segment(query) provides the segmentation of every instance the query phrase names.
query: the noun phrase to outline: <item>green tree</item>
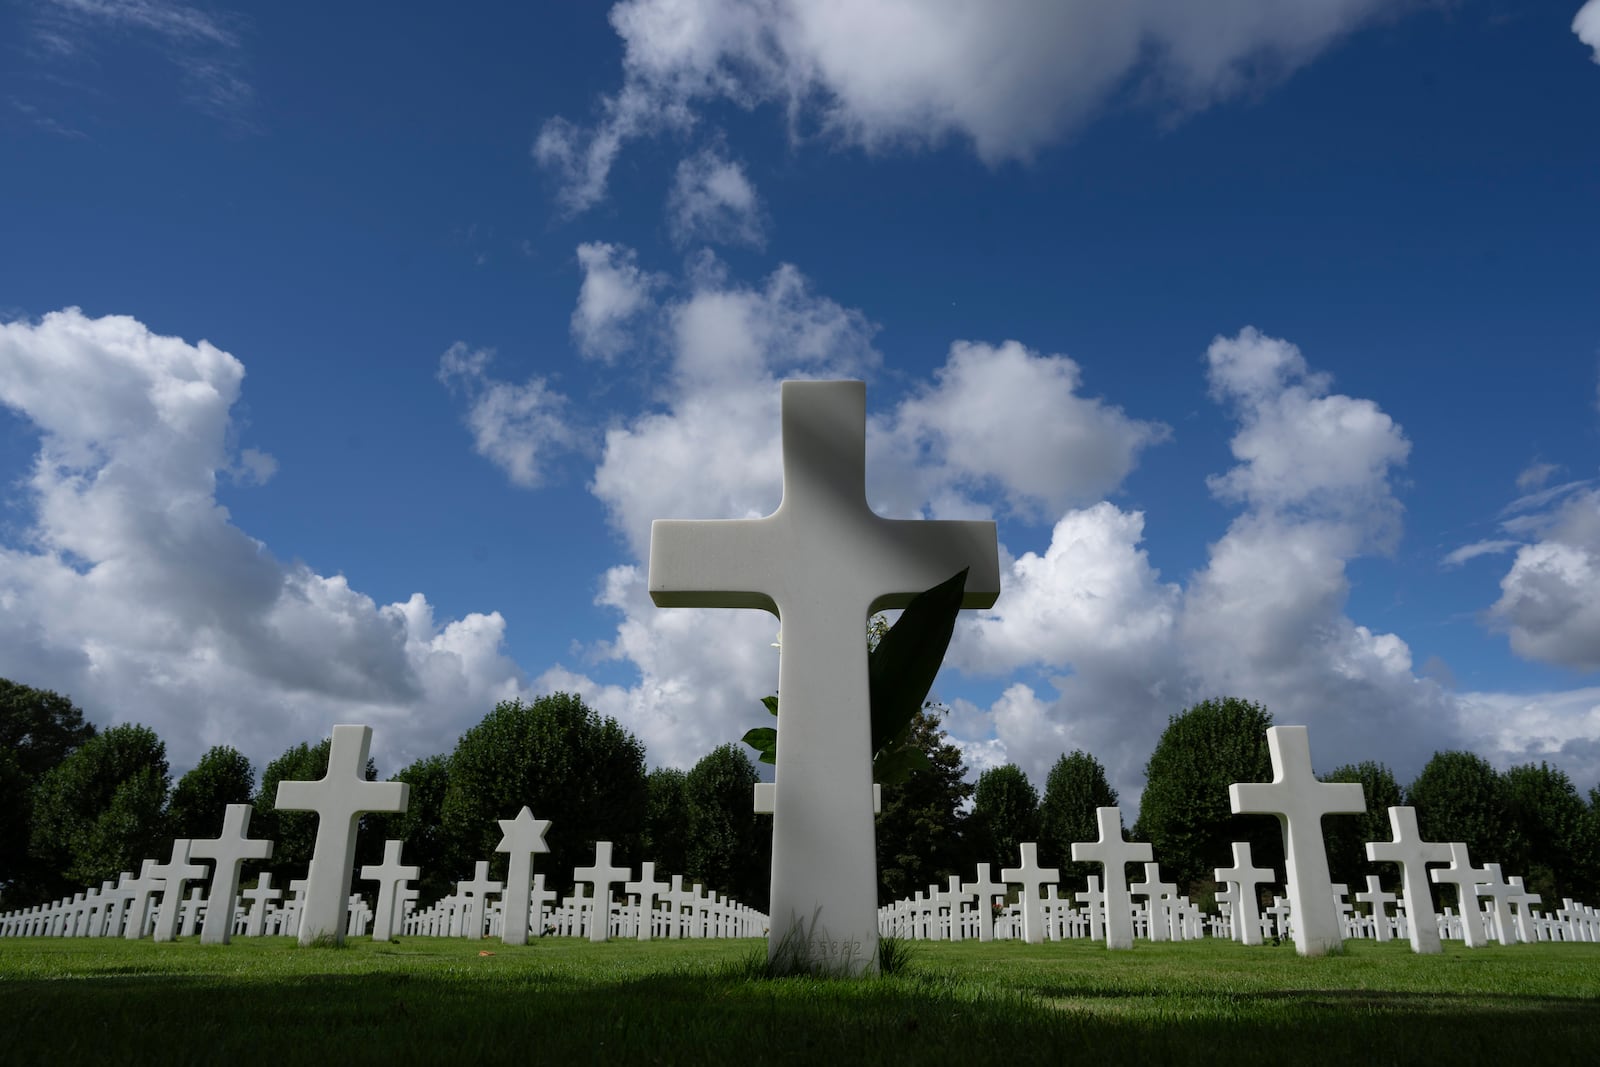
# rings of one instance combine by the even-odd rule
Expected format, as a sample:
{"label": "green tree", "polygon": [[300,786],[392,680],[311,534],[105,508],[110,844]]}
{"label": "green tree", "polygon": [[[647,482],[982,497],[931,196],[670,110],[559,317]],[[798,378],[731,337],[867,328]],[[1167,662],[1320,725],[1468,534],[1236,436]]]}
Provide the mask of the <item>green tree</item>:
{"label": "green tree", "polygon": [[449,756],[433,755],[415,761],[391,777],[390,781],[403,782],[410,786],[406,812],[368,815],[374,840],[398,839],[404,842],[402,854],[405,863],[420,867],[419,890],[424,903],[449,894],[460,871],[460,859],[442,828],[441,817],[449,780]]}
{"label": "green tree", "polygon": [[975,841],[979,846],[983,859],[1001,866],[1010,866],[1020,860],[1019,844],[1038,840],[1038,794],[1025,774],[1013,763],[985,770],[977,779],[972,817]]}
{"label": "green tree", "polygon": [[1472,860],[1479,865],[1487,861],[1511,863],[1522,853],[1523,845],[1511,807],[1511,793],[1505,778],[1481,757],[1466,751],[1436,752],[1407,790],[1407,802],[1417,810],[1418,827],[1426,841],[1466,843]]}
{"label": "green tree", "polygon": [[215,746],[204,754],[193,768],[181,777],[172,792],[169,809],[169,831],[175,837],[194,839],[215,838],[221,829],[228,804],[251,804],[254,792],[254,770],[246,757],[230,746]]}
{"label": "green tree", "polygon": [[1361,814],[1334,814],[1323,817],[1323,831],[1332,882],[1346,884],[1352,894],[1364,888],[1366,874],[1394,869],[1394,878],[1398,881],[1398,868],[1391,863],[1375,867],[1366,859],[1366,842],[1390,840],[1391,828],[1387,808],[1403,805],[1401,790],[1391,770],[1384,764],[1372,761],[1363,762],[1342,766],[1319,778],[1323,782],[1357,783],[1362,785],[1367,810]]}
{"label": "green tree", "polygon": [[[314,812],[279,810],[275,804],[280,781],[315,781],[325,776],[332,742],[330,736],[314,744],[302,742],[285,751],[263,770],[260,788],[255,797],[250,835],[275,841],[272,866],[277,884],[287,885],[290,880],[305,877],[314,852],[319,816]],[[371,844],[372,834],[358,834],[357,863],[377,860]],[[376,762],[369,758],[365,770],[365,780],[377,780]],[[373,816],[363,816],[361,826],[365,830]]]}
{"label": "green tree", "polygon": [[689,822],[688,802],[685,790],[685,773],[679,768],[661,767],[650,772],[647,777],[647,801],[641,844],[641,858],[655,863],[658,875],[683,874],[687,869]]}
{"label": "green tree", "polygon": [[1044,797],[1041,803],[1039,833],[1041,864],[1061,869],[1064,882],[1071,886],[1086,884],[1087,877],[1098,872],[1098,864],[1076,863],[1071,860],[1071,845],[1076,842],[1092,842],[1098,839],[1097,808],[1118,805],[1118,795],[1108,782],[1104,768],[1094,756],[1079,749],[1060,757],[1047,776]]}
{"label": "green tree", "polygon": [[153,730],[138,724],[115,725],[85,742],[42,777],[35,791],[31,842],[33,854],[55,875],[51,893],[115,878],[122,870],[137,870],[140,859],[163,857],[166,834],[164,812],[170,780],[164,746]]}
{"label": "green tree", "polygon": [[964,780],[967,772],[959,748],[950,742],[942,724],[941,711],[937,705],[930,705],[913,717],[907,741],[926,757],[928,768],[912,774],[901,784],[883,786],[883,808],[876,820],[876,843],[878,862],[880,903],[887,903],[926,888],[931,882],[945,882],[950,874],[966,874],[968,844],[962,806],[975,792],[975,785]]}
{"label": "green tree", "polygon": [[501,838],[497,820],[514,817],[523,805],[551,824],[546,840],[551,850],[538,861],[551,876],[546,884],[561,890],[570,886],[573,868],[592,862],[595,841],[613,841],[615,859],[630,863],[637,859],[640,817],[645,808],[646,794],[643,744],[610,717],[602,718],[576,695],[558,692],[525,704],[519,700],[501,702],[477,725],[463,733],[451,757],[448,784],[441,815],[445,834],[457,844],[459,855],[473,860],[498,858],[497,871],[504,868],[504,856],[493,851]]}
{"label": "green tree", "polygon": [[1588,892],[1586,825],[1590,814],[1580,794],[1566,773],[1543,762],[1511,767],[1504,776],[1522,850],[1520,856],[1506,859],[1506,874],[1522,873],[1526,887],[1549,903]]}
{"label": "green tree", "polygon": [[770,872],[770,828],[753,813],[753,788],[758,779],[755,767],[743,753],[732,743],[721,745],[700,759],[684,778],[684,793],[688,814],[687,875],[704,883],[710,890],[727,893],[742,902],[766,910]]}
{"label": "green tree", "polygon": [[1213,886],[1212,871],[1231,862],[1233,841],[1249,841],[1256,864],[1281,868],[1284,854],[1278,822],[1267,816],[1237,816],[1232,813],[1228,788],[1232,783],[1271,781],[1272,771],[1266,732],[1273,718],[1263,705],[1232,697],[1205,700],[1170,718],[1145,768],[1147,781],[1133,835],[1151,843],[1164,874],[1197,899]]}
{"label": "green tree", "polygon": [[7,815],[0,823],[0,912],[30,906],[48,900],[60,874],[31,852],[33,793],[41,778],[96,733],[94,727],[85,721],[81,710],[60,694],[0,679],[0,807]]}

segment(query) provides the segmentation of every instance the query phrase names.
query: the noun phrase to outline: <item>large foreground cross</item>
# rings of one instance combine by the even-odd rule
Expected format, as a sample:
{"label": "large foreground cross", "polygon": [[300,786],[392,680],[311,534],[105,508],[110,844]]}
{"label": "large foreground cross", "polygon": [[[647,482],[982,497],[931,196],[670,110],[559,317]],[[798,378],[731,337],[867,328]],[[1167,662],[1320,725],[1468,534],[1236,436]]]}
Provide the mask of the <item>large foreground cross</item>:
{"label": "large foreground cross", "polygon": [[877,969],[877,880],[874,836],[866,620],[875,611],[905,606],[917,594],[968,568],[963,607],[989,607],[999,595],[997,540],[993,522],[887,520],[872,512],[865,493],[865,384],[859,381],[789,382],[782,384],[783,498],[777,510],[763,519],[653,522],[648,587],[657,606],[759,608],[775,613],[782,620],[776,782],[784,800],[774,814],[769,955],[798,950],[808,968],[855,973]]}
{"label": "large foreground cross", "polygon": [[403,782],[368,782],[365,777],[372,732],[366,725],[334,725],[332,734],[326,774],[318,781],[279,781],[275,807],[280,810],[316,811],[318,815],[317,836],[307,878],[305,901],[299,918],[298,943],[306,947],[325,935],[342,945],[353,875],[356,839],[361,815],[367,812],[404,813],[408,804],[410,786]]}
{"label": "large foreground cross", "polygon": [[1272,814],[1280,821],[1285,845],[1286,882],[1297,952],[1303,956],[1321,956],[1342,947],[1342,930],[1329,870],[1321,819],[1325,814],[1344,813],[1360,814],[1366,811],[1362,785],[1354,783],[1322,783],[1316,778],[1310,762],[1308,732],[1305,726],[1273,726],[1266,731],[1275,779],[1270,783],[1238,783],[1228,786],[1234,814]]}

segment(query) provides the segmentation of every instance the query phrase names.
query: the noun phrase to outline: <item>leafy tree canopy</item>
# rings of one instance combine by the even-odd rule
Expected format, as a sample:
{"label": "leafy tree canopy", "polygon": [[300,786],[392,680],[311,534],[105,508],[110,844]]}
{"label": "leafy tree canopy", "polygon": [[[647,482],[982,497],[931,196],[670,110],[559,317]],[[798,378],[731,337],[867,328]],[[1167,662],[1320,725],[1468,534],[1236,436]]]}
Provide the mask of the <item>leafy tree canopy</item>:
{"label": "leafy tree canopy", "polygon": [[757,908],[766,909],[770,874],[770,825],[753,812],[753,788],[759,777],[754,766],[734,744],[723,744],[699,760],[683,779],[688,818],[686,875],[704,883],[710,890],[727,893]]}
{"label": "leafy tree canopy", "polygon": [[[252,817],[251,836],[275,840],[272,868],[278,881],[285,886],[291,879],[305,876],[314,851],[319,819],[315,812],[281,811],[276,807],[278,784],[283,781],[316,781],[326,776],[332,741],[331,736],[314,743],[302,742],[292,747],[268,764],[262,774],[261,785],[254,802],[256,811]],[[358,862],[369,862],[381,855],[381,846],[374,852],[369,836],[358,836]],[[369,758],[365,770],[366,781],[377,780],[376,762]]]}
{"label": "leafy tree canopy", "polygon": [[919,891],[936,881],[943,883],[952,873],[970,877],[966,820],[962,813],[963,804],[974,794],[975,786],[965,780],[967,771],[959,748],[949,742],[937,705],[928,707],[914,716],[905,740],[921,752],[928,767],[899,784],[883,786],[883,810],[875,822],[881,904]]}
{"label": "leafy tree canopy", "polygon": [[[169,811],[169,832],[175,837],[194,839],[214,838],[220,831],[228,804],[251,804],[254,791],[254,770],[246,757],[230,746],[215,746],[207,751],[192,769],[180,778],[172,793]],[[260,836],[252,824],[253,836]]]}
{"label": "leafy tree canopy", "polygon": [[1061,868],[1064,880],[1070,883],[1082,883],[1088,875],[1096,873],[1098,865],[1074,863],[1071,859],[1071,845],[1076,842],[1091,842],[1098,838],[1097,808],[1118,805],[1118,795],[1108,782],[1104,768],[1094,756],[1079,749],[1060,757],[1047,776],[1045,794],[1041,803],[1039,832],[1041,863]]}
{"label": "leafy tree canopy", "polygon": [[1181,891],[1198,895],[1216,867],[1231,863],[1233,841],[1250,841],[1257,865],[1282,867],[1282,834],[1275,820],[1262,816],[1236,816],[1232,813],[1228,787],[1235,782],[1267,782],[1273,778],[1266,732],[1273,720],[1264,705],[1232,697],[1205,700],[1170,718],[1146,766],[1147,782],[1133,834],[1150,842],[1166,876],[1177,882]]}
{"label": "leafy tree canopy", "polygon": [[1505,778],[1481,757],[1467,751],[1436,752],[1407,790],[1407,802],[1417,810],[1418,827],[1424,838],[1433,842],[1464,842],[1474,863],[1492,862],[1511,863],[1521,854],[1523,844],[1511,808],[1511,793]]}
{"label": "leafy tree canopy", "polygon": [[134,723],[112,727],[86,741],[41,778],[36,788],[31,837],[32,853],[54,872],[59,872],[58,888],[79,887],[115,878],[122,870],[136,870],[139,861],[160,855],[167,836],[164,815],[170,778],[164,745],[151,729]]}
{"label": "leafy tree canopy", "polygon": [[1356,783],[1362,785],[1366,808],[1363,814],[1334,814],[1323,817],[1323,831],[1332,882],[1346,884],[1352,894],[1364,888],[1366,875],[1380,872],[1395,865],[1385,863],[1381,869],[1373,867],[1366,858],[1366,842],[1390,840],[1391,828],[1387,809],[1403,803],[1402,792],[1391,770],[1384,764],[1372,761],[1363,761],[1357,764],[1344,765],[1321,777],[1324,782]]}
{"label": "leafy tree canopy", "polygon": [[993,864],[1012,865],[1020,859],[1020,843],[1038,840],[1038,794],[1022,770],[1013,763],[983,771],[976,783],[973,814],[975,836],[984,859]]}
{"label": "leafy tree canopy", "polygon": [[463,733],[451,757],[448,784],[441,816],[445,834],[472,860],[493,858],[500,838],[497,820],[514,816],[526,804],[537,818],[550,820],[549,855],[540,857],[552,877],[546,884],[570,885],[572,868],[592,862],[595,841],[612,840],[616,859],[626,862],[637,860],[639,829],[646,798],[643,744],[610,717],[602,718],[576,695],[559,692],[525,703],[515,700],[499,703],[480,723]]}
{"label": "leafy tree canopy", "polygon": [[663,767],[651,771],[647,777],[647,802],[641,846],[641,857],[655,863],[658,874],[677,874],[688,871],[687,838],[689,822],[688,800],[685,790],[686,774],[679,768]]}

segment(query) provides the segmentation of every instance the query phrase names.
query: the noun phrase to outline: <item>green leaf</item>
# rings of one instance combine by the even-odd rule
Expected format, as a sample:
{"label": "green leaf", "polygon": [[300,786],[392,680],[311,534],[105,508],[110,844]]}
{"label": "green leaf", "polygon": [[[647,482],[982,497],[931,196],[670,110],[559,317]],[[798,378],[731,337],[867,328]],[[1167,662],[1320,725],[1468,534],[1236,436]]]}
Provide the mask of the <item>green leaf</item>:
{"label": "green leaf", "polygon": [[759,762],[775,765],[777,734],[776,729],[771,727],[752,728],[746,732],[741,740],[745,743],[759,752]]}
{"label": "green leaf", "polygon": [[905,732],[924,702],[943,661],[962,602],[968,569],[964,568],[950,579],[915,597],[869,655],[869,680],[871,719],[871,744],[875,754]]}
{"label": "green leaf", "polygon": [[762,704],[766,707],[770,714],[776,717],[778,713],[778,699],[777,695],[770,695],[762,698]]}

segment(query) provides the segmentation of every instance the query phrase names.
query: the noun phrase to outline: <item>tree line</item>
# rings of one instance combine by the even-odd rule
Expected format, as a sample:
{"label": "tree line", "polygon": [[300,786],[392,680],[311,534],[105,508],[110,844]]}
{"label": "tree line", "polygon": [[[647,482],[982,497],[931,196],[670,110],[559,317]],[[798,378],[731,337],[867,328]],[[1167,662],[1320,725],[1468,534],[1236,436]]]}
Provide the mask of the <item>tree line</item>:
{"label": "tree line", "polygon": [[[616,859],[631,866],[652,859],[659,874],[680,874],[763,910],[768,905],[770,819],[752,811],[756,768],[740,745],[722,744],[688,769],[646,768],[643,744],[614,719],[601,716],[573,694],[555,693],[529,702],[503,701],[459,738],[452,752],[419,759],[390,777],[411,785],[405,814],[366,816],[358,842],[358,863],[378,862],[385,838],[405,840],[405,861],[421,866],[423,901],[444,895],[482,859],[503,877],[499,824],[525,805],[552,824],[536,867],[558,891],[570,887],[572,868],[591,861],[594,841],[611,840]],[[280,885],[304,874],[314,843],[316,815],[275,809],[278,781],[319,779],[326,771],[329,739],[297,743],[256,773],[248,759],[230,746],[215,746],[173,784],[163,742],[147,726],[124,724],[97,731],[67,697],[0,680],[0,899],[0,910],[31,906],[136,869],[140,859],[165,856],[174,837],[215,837],[227,803],[253,804],[251,836],[277,841],[270,867]],[[1356,888],[1372,870],[1393,884],[1399,873],[1366,863],[1364,842],[1389,839],[1388,806],[1412,804],[1428,840],[1466,842],[1476,862],[1496,861],[1549,901],[1600,898],[1600,788],[1583,798],[1565,773],[1543,762],[1499,771],[1471,752],[1438,752],[1404,790],[1384,764],[1370,761],[1332,769],[1323,780],[1362,782],[1368,811],[1324,819],[1332,876]],[[962,754],[943,729],[941,708],[930,705],[914,716],[907,739],[928,758],[926,767],[885,791],[876,829],[881,900],[888,903],[958,874],[969,879],[976,863],[1011,864],[1022,841],[1038,841],[1040,860],[1074,885],[1096,869],[1070,862],[1070,844],[1096,839],[1095,808],[1119,802],[1098,759],[1081,750],[1061,755],[1047,776],[1042,797],[1014,763],[989,769],[970,782]],[[1231,841],[1249,840],[1258,863],[1282,867],[1282,842],[1275,819],[1231,814],[1227,785],[1272,779],[1266,736],[1272,715],[1258,703],[1223,697],[1201,702],[1171,717],[1145,768],[1148,781],[1130,838],[1150,841],[1165,876],[1203,902],[1215,891],[1211,869],[1231,863]]]}

